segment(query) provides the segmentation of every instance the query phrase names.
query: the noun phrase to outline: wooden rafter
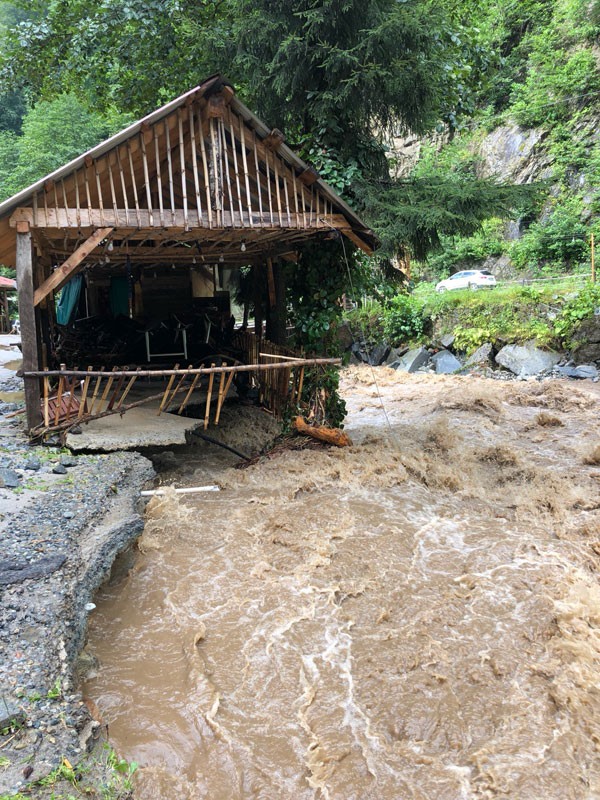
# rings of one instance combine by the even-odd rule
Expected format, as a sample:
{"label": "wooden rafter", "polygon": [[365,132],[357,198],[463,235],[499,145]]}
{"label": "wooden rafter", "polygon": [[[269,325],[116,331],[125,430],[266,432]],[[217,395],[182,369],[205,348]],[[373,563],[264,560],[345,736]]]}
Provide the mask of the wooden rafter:
{"label": "wooden rafter", "polygon": [[34,293],[34,306],[39,305],[48,294],[61,288],[76,273],[79,266],[92,251],[97,247],[99,243],[109,235],[113,229],[109,227],[97,229],[80,247],[78,247],[75,251],[63,264],[54,271]]}

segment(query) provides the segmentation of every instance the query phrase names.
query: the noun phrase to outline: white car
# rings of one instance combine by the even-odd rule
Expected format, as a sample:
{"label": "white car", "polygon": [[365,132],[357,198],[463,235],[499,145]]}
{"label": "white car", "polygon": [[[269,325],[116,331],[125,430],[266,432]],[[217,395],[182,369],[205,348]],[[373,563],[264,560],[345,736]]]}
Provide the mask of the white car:
{"label": "white car", "polygon": [[457,289],[463,289],[468,288],[472,290],[476,290],[480,288],[496,288],[496,279],[488,270],[465,270],[454,274],[448,278],[439,282],[436,286],[436,292],[442,292]]}

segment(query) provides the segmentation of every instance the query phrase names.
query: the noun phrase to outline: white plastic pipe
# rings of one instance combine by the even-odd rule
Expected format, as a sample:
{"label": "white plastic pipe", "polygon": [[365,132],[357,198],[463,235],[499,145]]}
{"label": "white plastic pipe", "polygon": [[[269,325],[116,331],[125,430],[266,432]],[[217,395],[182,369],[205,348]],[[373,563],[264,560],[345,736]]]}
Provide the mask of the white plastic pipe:
{"label": "white plastic pipe", "polygon": [[174,491],[178,494],[182,494],[204,492],[211,492],[220,491],[220,487],[217,485],[207,485],[207,486],[164,489],[145,490],[141,491],[141,496],[151,496],[164,495]]}

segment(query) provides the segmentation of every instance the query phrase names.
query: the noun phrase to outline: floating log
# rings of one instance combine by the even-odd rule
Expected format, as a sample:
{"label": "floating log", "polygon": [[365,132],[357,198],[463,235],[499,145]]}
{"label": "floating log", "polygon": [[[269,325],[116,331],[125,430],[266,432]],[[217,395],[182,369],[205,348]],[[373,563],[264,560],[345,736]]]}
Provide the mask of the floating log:
{"label": "floating log", "polygon": [[351,446],[352,442],[350,438],[346,433],[339,429],[334,429],[323,426],[315,426],[308,424],[301,416],[297,416],[293,423],[293,427],[297,432],[327,443],[340,447]]}

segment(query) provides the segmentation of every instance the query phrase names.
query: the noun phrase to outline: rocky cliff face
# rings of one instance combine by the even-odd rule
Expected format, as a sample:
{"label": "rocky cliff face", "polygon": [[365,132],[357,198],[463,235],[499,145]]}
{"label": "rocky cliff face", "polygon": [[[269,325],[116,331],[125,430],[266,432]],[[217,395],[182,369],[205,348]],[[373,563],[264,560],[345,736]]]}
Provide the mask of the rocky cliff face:
{"label": "rocky cliff face", "polygon": [[495,177],[500,181],[521,184],[552,178],[551,159],[542,145],[548,134],[540,129],[524,130],[515,123],[499,126],[481,140],[474,150],[480,160],[478,170],[479,178]]}

